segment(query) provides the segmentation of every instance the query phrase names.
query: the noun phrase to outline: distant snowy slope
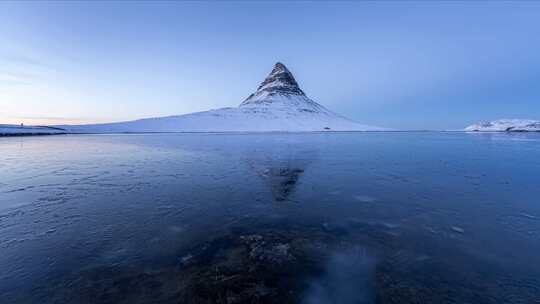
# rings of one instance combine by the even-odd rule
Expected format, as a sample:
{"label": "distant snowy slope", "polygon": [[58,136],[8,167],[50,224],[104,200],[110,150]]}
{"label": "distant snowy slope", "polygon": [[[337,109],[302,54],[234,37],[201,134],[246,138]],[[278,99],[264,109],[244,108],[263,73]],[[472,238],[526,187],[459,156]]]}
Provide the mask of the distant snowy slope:
{"label": "distant snowy slope", "polygon": [[244,108],[226,108],[176,116],[143,119],[134,121],[117,123],[73,126],[64,126],[68,131],[78,133],[111,133],[134,132],[258,132],[281,131],[322,131],[326,130],[343,131],[352,130],[350,131],[383,130],[380,128],[361,125],[340,117],[327,113],[314,114],[300,110],[293,110],[286,108],[264,107],[246,107]]}
{"label": "distant snowy slope", "polygon": [[540,121],[535,120],[523,119],[502,119],[488,122],[484,122],[472,125],[465,128],[465,131],[492,132],[498,132],[502,131],[513,132],[517,132],[540,131]]}
{"label": "distant snowy slope", "polygon": [[183,115],[144,119],[126,122],[88,125],[72,125],[58,126],[75,133],[118,133],[141,132],[257,132],[288,131],[292,132],[303,131],[380,131],[385,129],[359,124],[333,112],[308,98],[298,85],[292,74],[283,64],[277,63],[271,73],[261,84],[256,92],[252,94],[238,107],[217,109]]}
{"label": "distant snowy slope", "polygon": [[62,134],[67,132],[59,128],[40,126],[24,126],[18,125],[0,124],[0,136],[21,135],[39,135],[58,134]]}

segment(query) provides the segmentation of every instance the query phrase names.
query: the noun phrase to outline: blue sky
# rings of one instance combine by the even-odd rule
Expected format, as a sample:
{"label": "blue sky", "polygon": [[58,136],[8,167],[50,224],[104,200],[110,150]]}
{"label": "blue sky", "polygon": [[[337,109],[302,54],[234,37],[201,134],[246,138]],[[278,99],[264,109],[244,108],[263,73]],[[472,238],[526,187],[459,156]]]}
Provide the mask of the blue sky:
{"label": "blue sky", "polygon": [[457,129],[477,121],[504,118],[540,118],[540,3],[527,2],[186,2],[97,2],[0,2],[0,123],[79,123],[117,121],[147,117],[180,114],[209,109],[237,105],[256,89],[277,60],[286,63],[308,96],[335,111],[362,123],[402,129]]}

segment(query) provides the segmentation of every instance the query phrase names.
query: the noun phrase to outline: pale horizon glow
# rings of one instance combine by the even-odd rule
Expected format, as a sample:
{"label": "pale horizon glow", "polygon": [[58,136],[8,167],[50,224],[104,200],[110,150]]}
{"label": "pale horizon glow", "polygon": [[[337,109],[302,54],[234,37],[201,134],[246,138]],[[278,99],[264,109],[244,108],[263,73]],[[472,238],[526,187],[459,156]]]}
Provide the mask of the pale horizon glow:
{"label": "pale horizon glow", "polygon": [[540,119],[540,88],[538,84],[540,72],[540,3],[528,2],[266,2],[123,2],[0,2],[0,101],[0,123],[38,125],[103,123],[182,114],[238,105],[255,90],[277,61],[283,62],[292,72],[307,95],[328,108],[361,123],[397,129],[459,129],[476,122],[504,118]]}

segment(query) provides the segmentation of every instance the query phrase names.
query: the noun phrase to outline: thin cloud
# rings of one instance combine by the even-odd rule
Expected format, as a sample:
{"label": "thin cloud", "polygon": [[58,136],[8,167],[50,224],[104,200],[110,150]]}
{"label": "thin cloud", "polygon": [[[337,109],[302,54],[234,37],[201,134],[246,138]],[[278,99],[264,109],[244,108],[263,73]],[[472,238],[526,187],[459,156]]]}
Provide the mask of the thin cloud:
{"label": "thin cloud", "polygon": [[44,62],[37,59],[25,56],[20,55],[8,54],[4,54],[0,56],[0,61],[14,64],[23,65],[28,65],[43,68],[50,68],[52,67],[48,64]]}

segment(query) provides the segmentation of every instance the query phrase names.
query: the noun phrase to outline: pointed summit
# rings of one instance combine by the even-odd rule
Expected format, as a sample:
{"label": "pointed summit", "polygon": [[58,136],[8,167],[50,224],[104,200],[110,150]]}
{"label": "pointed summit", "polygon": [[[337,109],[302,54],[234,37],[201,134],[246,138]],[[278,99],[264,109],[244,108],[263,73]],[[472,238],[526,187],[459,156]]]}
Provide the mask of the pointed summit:
{"label": "pointed summit", "polygon": [[258,102],[262,100],[272,99],[278,97],[306,96],[304,92],[300,88],[294,77],[284,64],[277,62],[270,73],[260,85],[255,93],[251,94],[241,105],[249,104]]}

